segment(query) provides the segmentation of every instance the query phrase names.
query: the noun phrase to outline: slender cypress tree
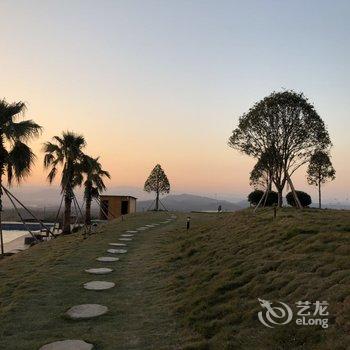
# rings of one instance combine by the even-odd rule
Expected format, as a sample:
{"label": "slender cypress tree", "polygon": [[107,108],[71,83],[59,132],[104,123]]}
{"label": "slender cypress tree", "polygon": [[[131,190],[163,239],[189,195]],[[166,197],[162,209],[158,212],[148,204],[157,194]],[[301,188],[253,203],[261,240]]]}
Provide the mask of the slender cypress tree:
{"label": "slender cypress tree", "polygon": [[321,192],[321,185],[325,183],[329,180],[333,181],[335,178],[335,173],[336,173],[329,156],[327,152],[321,151],[316,151],[311,157],[310,162],[308,166],[307,173],[307,180],[310,185],[314,185],[318,187],[319,201],[319,209],[323,208],[322,207]]}
{"label": "slender cypress tree", "polygon": [[149,176],[144,185],[144,190],[147,192],[155,192],[156,194],[156,201],[155,210],[159,211],[159,198],[160,194],[170,193],[170,184],[168,179],[165,173],[162,168],[158,163],[153,169]]}

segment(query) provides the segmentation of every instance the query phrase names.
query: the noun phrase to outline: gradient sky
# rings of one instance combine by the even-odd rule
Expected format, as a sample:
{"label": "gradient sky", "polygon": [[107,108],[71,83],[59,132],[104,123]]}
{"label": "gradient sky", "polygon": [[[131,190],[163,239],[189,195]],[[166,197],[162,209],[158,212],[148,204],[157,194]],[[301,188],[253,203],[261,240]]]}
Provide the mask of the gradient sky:
{"label": "gradient sky", "polygon": [[[32,144],[38,155],[37,165],[26,184],[47,186],[40,153],[41,144],[56,134],[68,129],[84,134],[88,142],[87,151],[92,155],[100,155],[104,165],[112,174],[110,185],[142,187],[147,175],[156,163],[160,163],[167,173],[174,193],[185,192],[217,195],[221,197],[245,196],[249,189],[248,175],[255,161],[229,148],[227,141],[241,114],[248,110],[251,105],[274,90],[285,88],[304,92],[327,124],[334,144],[332,153],[338,179],[324,189],[326,200],[348,201],[350,172],[349,158],[350,24],[350,1],[182,1],[178,0],[156,1],[147,0],[103,1],[8,1],[0,0],[0,96],[10,101],[24,100],[28,105],[27,117],[34,119],[45,128],[43,136]],[[294,176],[295,187],[308,190],[315,197],[316,190],[306,184],[304,168]]]}

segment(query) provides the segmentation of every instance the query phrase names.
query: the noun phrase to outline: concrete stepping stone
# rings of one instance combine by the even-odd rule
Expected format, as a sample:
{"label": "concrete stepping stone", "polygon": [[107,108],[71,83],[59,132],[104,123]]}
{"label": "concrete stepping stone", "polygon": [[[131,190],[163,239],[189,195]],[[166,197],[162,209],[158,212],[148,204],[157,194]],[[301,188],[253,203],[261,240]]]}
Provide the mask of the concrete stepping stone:
{"label": "concrete stepping stone", "polygon": [[83,304],[81,305],[77,305],[70,308],[66,313],[66,315],[72,319],[78,320],[81,319],[85,319],[97,317],[107,313],[108,309],[107,307],[102,305],[96,304]]}
{"label": "concrete stepping stone", "polygon": [[91,350],[93,349],[93,345],[84,341],[80,340],[61,340],[63,341],[58,341],[44,345],[38,350]]}
{"label": "concrete stepping stone", "polygon": [[97,290],[95,291],[106,290],[112,288],[115,286],[115,283],[111,282],[103,281],[90,281],[92,282],[88,282],[83,285],[85,289],[90,290]]}
{"label": "concrete stepping stone", "polygon": [[93,268],[85,270],[85,272],[92,274],[108,274],[112,272],[113,270],[114,269],[106,268]]}
{"label": "concrete stepping stone", "polygon": [[123,247],[121,246],[126,246],[126,244],[124,243],[109,243],[110,246],[118,246]]}
{"label": "concrete stepping stone", "polygon": [[130,237],[134,237],[134,235],[132,234],[122,234],[121,237],[128,237],[126,238]]}
{"label": "concrete stepping stone", "polygon": [[107,256],[105,257],[99,257],[95,260],[102,262],[114,262],[119,260],[119,258],[115,257],[111,257]]}
{"label": "concrete stepping stone", "polygon": [[113,254],[122,254],[127,253],[127,250],[125,249],[108,249],[107,252]]}
{"label": "concrete stepping stone", "polygon": [[138,233],[138,231],[136,230],[127,230],[126,233]]}
{"label": "concrete stepping stone", "polygon": [[143,231],[148,229],[148,227],[141,227],[136,229],[138,230],[136,231]]}
{"label": "concrete stepping stone", "polygon": [[123,241],[132,241],[132,238],[121,238],[118,240]]}
{"label": "concrete stepping stone", "polygon": [[149,224],[145,226],[148,226],[146,227],[152,228],[155,226],[153,224]]}

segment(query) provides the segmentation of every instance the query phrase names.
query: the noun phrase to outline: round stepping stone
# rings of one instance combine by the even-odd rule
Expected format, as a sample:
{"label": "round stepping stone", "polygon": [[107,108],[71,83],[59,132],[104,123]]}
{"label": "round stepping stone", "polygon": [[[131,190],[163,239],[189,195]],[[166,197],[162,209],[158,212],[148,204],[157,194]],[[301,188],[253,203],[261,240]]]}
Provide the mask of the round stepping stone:
{"label": "round stepping stone", "polygon": [[109,268],[93,268],[85,270],[85,272],[92,274],[107,274],[112,272],[113,270]]}
{"label": "round stepping stone", "polygon": [[108,249],[107,251],[108,253],[117,254],[123,254],[127,252],[127,250],[125,249]]}
{"label": "round stepping stone", "polygon": [[100,290],[104,290],[112,288],[115,286],[115,283],[111,282],[103,281],[90,281],[92,282],[88,282],[83,285],[85,289],[90,290],[95,290],[99,291]]}
{"label": "round stepping stone", "polygon": [[121,238],[118,240],[123,241],[132,241],[132,238]]}
{"label": "round stepping stone", "polygon": [[119,260],[119,258],[114,257],[110,257],[108,256],[106,257],[99,257],[95,260],[102,262],[114,262]]}
{"label": "round stepping stone", "polygon": [[134,237],[134,235],[132,234],[122,234],[121,237]]}
{"label": "round stepping stone", "polygon": [[110,246],[126,246],[126,244],[124,243],[109,243]]}
{"label": "round stepping stone", "polygon": [[150,228],[154,227],[154,225],[152,224],[148,224],[150,225],[145,225]]}
{"label": "round stepping stone", "polygon": [[141,227],[136,230],[138,231],[143,231],[148,229],[148,227]]}
{"label": "round stepping stone", "polygon": [[136,233],[139,231],[133,230],[130,230],[126,231],[126,233]]}
{"label": "round stepping stone", "polygon": [[44,345],[38,350],[91,350],[93,349],[93,345],[84,341],[80,340],[64,340],[62,341],[58,341]]}
{"label": "round stepping stone", "polygon": [[96,317],[100,316],[106,313],[107,313],[108,309],[107,307],[102,305],[96,304],[83,304],[81,305],[77,305],[70,308],[66,313],[66,315],[73,319],[84,319]]}

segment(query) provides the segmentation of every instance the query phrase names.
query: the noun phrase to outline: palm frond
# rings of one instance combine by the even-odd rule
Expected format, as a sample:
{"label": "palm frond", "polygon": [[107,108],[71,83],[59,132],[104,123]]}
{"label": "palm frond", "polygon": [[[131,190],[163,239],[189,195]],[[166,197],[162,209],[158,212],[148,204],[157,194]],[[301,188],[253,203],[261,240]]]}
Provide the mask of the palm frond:
{"label": "palm frond", "polygon": [[25,103],[21,101],[12,103],[8,103],[5,99],[1,99],[3,100],[0,100],[0,119],[1,125],[4,125],[8,123],[12,123],[14,118],[18,115],[20,114],[24,114],[26,107]]}
{"label": "palm frond", "polygon": [[32,151],[27,145],[20,141],[16,141],[8,154],[7,168],[8,172],[8,181],[11,185],[13,177],[19,182],[25,177],[29,175],[30,171],[35,159],[35,155]]}
{"label": "palm frond", "polygon": [[83,156],[82,163],[82,170],[84,173],[86,178],[85,185],[86,189],[93,188],[100,192],[106,190],[106,187],[103,181],[103,177],[110,178],[110,174],[106,171],[102,169],[102,165],[99,161],[99,157],[95,158],[85,155]]}
{"label": "palm frond", "polygon": [[45,152],[44,165],[47,169],[51,167],[51,172],[56,176],[58,170],[58,166],[62,165],[61,182],[61,188],[63,192],[68,187],[73,188],[82,184],[83,180],[83,173],[81,161],[83,157],[83,148],[86,144],[84,137],[73,132],[66,131],[60,136],[54,136],[51,142],[46,142],[43,146],[43,151]]}
{"label": "palm frond", "polygon": [[100,191],[95,187],[92,187],[91,192],[91,197],[94,198],[98,198],[99,196]]}
{"label": "palm frond", "polygon": [[19,140],[23,142],[28,140],[32,138],[40,136],[43,128],[31,120],[25,120],[20,122],[9,122],[4,125],[2,129],[3,133],[6,137],[8,139],[12,141]]}
{"label": "palm frond", "polygon": [[47,177],[47,178],[50,184],[51,183],[54,181],[54,180],[56,176],[57,172],[57,168],[54,166],[53,166],[50,171]]}

